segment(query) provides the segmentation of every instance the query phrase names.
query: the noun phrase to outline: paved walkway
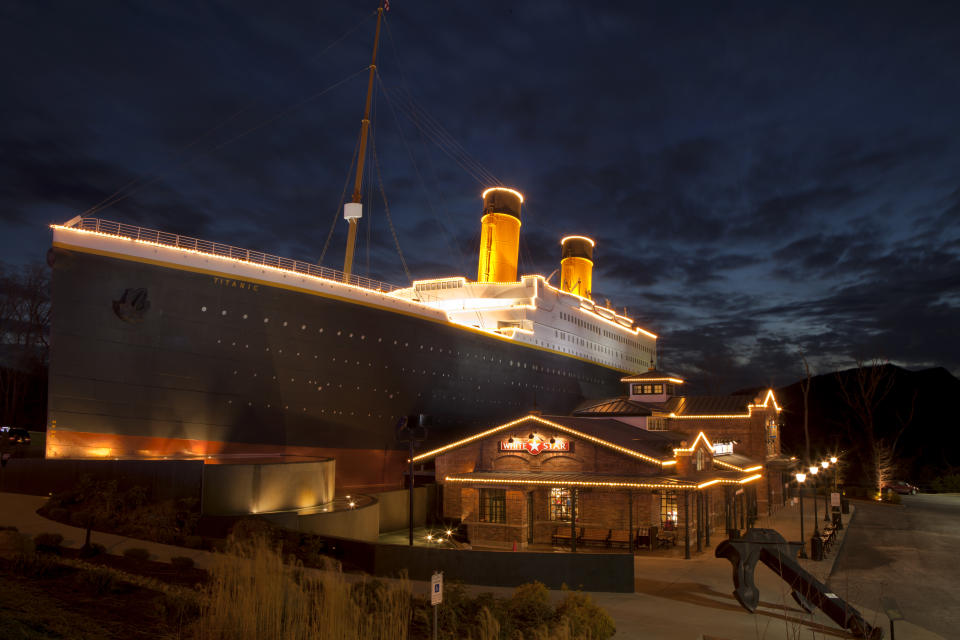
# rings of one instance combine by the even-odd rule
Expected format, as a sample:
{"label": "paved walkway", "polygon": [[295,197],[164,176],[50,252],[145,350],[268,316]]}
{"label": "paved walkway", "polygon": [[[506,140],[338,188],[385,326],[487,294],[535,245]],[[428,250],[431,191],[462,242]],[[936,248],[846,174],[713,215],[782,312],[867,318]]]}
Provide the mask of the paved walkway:
{"label": "paved walkway", "polygon": [[[672,640],[676,639],[713,640],[846,638],[851,637],[817,609],[809,615],[797,606],[786,583],[763,565],[757,565],[755,580],[760,592],[760,605],[754,615],[743,609],[733,596],[732,566],[727,560],[714,558],[714,548],[725,536],[711,536],[712,546],[684,560],[682,544],[668,556],[638,553],[635,560],[636,592],[632,594],[593,592],[588,594],[614,618],[617,629],[616,639]],[[760,517],[756,527],[777,529],[788,540],[800,540],[799,506],[786,506],[772,516]],[[842,537],[824,561],[801,560],[801,565],[825,583],[843,543]],[[903,621],[896,624],[897,640],[944,640],[940,636]],[[870,624],[883,627],[888,636],[889,622],[884,615],[850,602]],[[812,503],[808,498],[804,503],[805,517],[804,533],[807,540],[807,552],[813,524]],[[508,598],[514,590],[510,588],[467,586],[471,593],[491,592]],[[425,594],[429,592],[429,583],[414,582],[413,587]],[[841,535],[845,537],[852,514],[844,517],[845,527]],[[560,591],[551,591],[551,597],[555,602],[564,596]],[[818,500],[819,519],[823,520],[823,504]]]}
{"label": "paved walkway", "polygon": [[[17,527],[19,532],[33,536],[42,533],[58,533],[64,537],[62,545],[69,548],[80,548],[84,542],[86,530],[57,522],[41,516],[35,512],[46,502],[47,497],[10,493],[0,493],[0,525]],[[128,548],[145,548],[150,552],[152,560],[167,562],[173,557],[184,556],[192,558],[198,568],[209,568],[214,554],[210,552],[169,545],[111,534],[92,531],[91,542],[104,545],[108,553],[120,555]]]}

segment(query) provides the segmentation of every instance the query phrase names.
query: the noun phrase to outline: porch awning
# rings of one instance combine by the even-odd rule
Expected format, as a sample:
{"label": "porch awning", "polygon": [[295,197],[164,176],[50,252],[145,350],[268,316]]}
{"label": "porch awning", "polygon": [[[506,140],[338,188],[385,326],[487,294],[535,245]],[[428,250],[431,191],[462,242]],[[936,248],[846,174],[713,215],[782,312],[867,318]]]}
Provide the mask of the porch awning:
{"label": "porch awning", "polygon": [[499,486],[511,485],[518,486],[545,486],[626,489],[651,489],[696,490],[719,484],[744,484],[760,478],[760,474],[746,474],[734,472],[715,472],[705,476],[696,478],[684,478],[664,476],[634,476],[595,474],[578,472],[490,471],[449,474],[442,479],[443,482],[478,485]]}

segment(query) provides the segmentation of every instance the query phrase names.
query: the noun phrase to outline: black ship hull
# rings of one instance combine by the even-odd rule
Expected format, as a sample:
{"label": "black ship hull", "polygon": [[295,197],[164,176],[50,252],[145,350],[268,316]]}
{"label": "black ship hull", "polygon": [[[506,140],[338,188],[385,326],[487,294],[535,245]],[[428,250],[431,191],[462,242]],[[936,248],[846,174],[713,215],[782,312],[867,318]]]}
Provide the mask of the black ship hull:
{"label": "black ship hull", "polygon": [[53,265],[48,457],[149,457],[205,455],[335,455],[339,487],[396,486],[400,482],[406,447],[396,440],[395,425],[402,416],[427,413],[432,420],[427,446],[437,445],[479,427],[493,426],[533,409],[556,414],[566,414],[585,398],[618,394],[622,372],[548,350],[515,343],[455,324],[329,296],[311,294],[255,279],[238,279],[225,273],[155,264],[55,244],[51,254]]}

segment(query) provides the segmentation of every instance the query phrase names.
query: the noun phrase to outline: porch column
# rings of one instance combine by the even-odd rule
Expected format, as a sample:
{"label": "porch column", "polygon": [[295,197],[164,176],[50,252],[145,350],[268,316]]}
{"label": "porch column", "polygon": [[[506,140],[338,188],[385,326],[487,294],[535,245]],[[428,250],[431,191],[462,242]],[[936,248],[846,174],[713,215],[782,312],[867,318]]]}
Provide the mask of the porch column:
{"label": "porch column", "polygon": [[690,509],[689,490],[684,490],[684,516],[685,538],[685,559],[690,559],[690,524],[689,519]]}
{"label": "porch column", "polygon": [[571,515],[570,513],[571,521],[571,552],[576,553],[577,533],[576,523],[577,503],[577,492],[576,488],[572,487],[570,488],[571,502]]}
{"label": "porch column", "polygon": [[632,491],[627,491],[628,501],[628,529],[629,543],[628,547],[631,554],[635,551],[635,538],[633,530],[634,526],[633,511],[633,495]]}
{"label": "porch column", "polygon": [[731,501],[731,491],[729,486],[724,486],[724,500],[725,522],[725,527],[728,535],[729,530],[733,528],[732,508]]}
{"label": "porch column", "polygon": [[710,509],[711,505],[709,489],[705,495],[705,509],[706,513],[705,532],[705,545],[709,548],[711,544],[710,539],[710,531],[712,523]]}
{"label": "porch column", "polygon": [[695,494],[696,516],[696,527],[695,531],[696,539],[696,549],[698,553],[702,551],[702,495],[700,491]]}

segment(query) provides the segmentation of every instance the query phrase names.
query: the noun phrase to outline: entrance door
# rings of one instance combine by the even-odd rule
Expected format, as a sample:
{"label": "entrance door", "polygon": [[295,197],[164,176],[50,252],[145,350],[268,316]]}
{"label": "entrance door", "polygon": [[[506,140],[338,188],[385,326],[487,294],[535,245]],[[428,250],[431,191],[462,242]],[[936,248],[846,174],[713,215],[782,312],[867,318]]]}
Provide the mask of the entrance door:
{"label": "entrance door", "polygon": [[534,539],[534,492],[527,492],[527,509],[528,531],[528,536],[527,540],[528,544],[532,544]]}

